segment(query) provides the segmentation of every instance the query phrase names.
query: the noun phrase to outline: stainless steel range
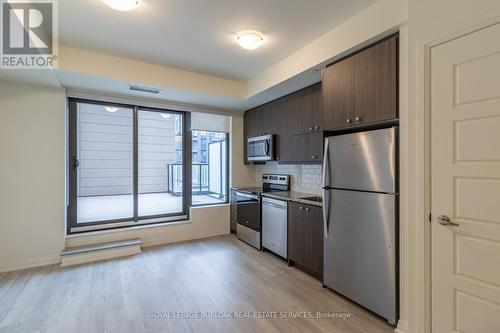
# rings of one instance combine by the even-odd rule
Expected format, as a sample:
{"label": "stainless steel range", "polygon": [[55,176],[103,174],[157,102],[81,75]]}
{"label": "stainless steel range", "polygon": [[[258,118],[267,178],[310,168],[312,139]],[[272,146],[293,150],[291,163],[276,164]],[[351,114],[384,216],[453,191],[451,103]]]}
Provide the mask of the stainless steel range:
{"label": "stainless steel range", "polygon": [[233,206],[231,210],[232,215],[231,220],[236,222],[236,232],[239,239],[251,245],[260,250],[262,247],[262,241],[261,232],[262,228],[261,215],[261,204],[262,198],[261,194],[267,192],[286,191],[290,191],[290,175],[285,175],[266,174],[262,176],[262,187],[232,188],[232,201]]}

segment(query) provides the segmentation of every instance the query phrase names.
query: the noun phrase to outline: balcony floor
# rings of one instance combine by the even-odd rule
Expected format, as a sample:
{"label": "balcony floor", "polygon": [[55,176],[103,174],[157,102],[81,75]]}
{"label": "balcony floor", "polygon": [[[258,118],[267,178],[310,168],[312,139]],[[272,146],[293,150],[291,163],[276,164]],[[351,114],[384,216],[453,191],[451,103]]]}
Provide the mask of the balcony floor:
{"label": "balcony floor", "polygon": [[[109,196],[78,197],[78,223],[113,220],[131,218],[133,215],[133,195],[111,195]],[[149,193],[147,194],[140,194],[138,202],[139,208],[139,216],[147,216],[177,213],[182,211],[182,196],[174,196],[168,193]],[[223,203],[221,200],[208,195],[194,195],[192,200],[194,205]]]}

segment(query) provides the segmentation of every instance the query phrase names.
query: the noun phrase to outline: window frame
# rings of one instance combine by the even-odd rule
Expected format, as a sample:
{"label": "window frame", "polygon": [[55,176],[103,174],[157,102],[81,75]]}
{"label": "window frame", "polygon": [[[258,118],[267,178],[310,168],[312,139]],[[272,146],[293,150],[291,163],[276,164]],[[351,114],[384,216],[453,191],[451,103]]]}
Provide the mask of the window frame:
{"label": "window frame", "polygon": [[[191,207],[198,207],[213,206],[220,205],[229,204],[229,192],[230,188],[229,184],[230,178],[230,154],[230,147],[229,143],[230,137],[230,133],[225,132],[221,131],[211,131],[207,130],[204,132],[208,132],[221,133],[225,134],[225,139],[226,145],[225,143],[226,157],[227,155],[226,162],[226,174],[224,178],[226,179],[226,197],[224,203],[223,201],[214,203],[196,204],[197,205],[191,204]],[[197,131],[203,131],[201,130],[194,130]],[[191,163],[192,165],[192,161],[191,159]],[[192,199],[192,195],[191,193],[191,197]]]}
{"label": "window frame", "polygon": [[[68,113],[67,122],[68,130],[67,145],[67,191],[68,195],[67,205],[66,231],[67,235],[88,232],[132,227],[140,225],[147,225],[169,223],[189,220],[191,203],[191,152],[192,148],[191,139],[191,113],[189,112],[149,107],[145,106],[79,98],[68,97]],[[78,141],[77,107],[78,103],[83,103],[106,106],[112,106],[133,109],[133,191],[133,218],[127,218],[77,223],[78,173],[73,167],[73,158],[77,157],[78,149],[77,145]],[[159,215],[139,216],[138,211],[138,116],[139,110],[152,112],[178,114],[182,116],[182,142],[183,204],[182,212],[163,214]]]}

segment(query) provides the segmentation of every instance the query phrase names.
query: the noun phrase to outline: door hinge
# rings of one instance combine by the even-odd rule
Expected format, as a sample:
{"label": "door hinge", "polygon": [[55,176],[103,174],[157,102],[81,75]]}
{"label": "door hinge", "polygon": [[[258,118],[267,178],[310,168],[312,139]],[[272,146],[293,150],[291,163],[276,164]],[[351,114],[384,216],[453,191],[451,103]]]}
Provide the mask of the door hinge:
{"label": "door hinge", "polygon": [[428,218],[430,223],[431,221],[432,223],[432,213],[429,213]]}

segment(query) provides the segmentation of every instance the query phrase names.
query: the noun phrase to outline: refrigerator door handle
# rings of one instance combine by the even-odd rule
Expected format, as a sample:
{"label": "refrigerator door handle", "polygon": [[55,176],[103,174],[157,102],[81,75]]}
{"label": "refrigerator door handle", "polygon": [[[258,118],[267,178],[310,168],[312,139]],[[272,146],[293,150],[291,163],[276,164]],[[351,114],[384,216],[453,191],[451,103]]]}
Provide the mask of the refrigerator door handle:
{"label": "refrigerator door handle", "polygon": [[329,171],[329,142],[328,137],[325,141],[324,155],[323,164],[323,177],[322,181],[323,193],[323,206],[322,204],[323,212],[324,234],[324,238],[328,238],[328,233],[329,205],[328,190],[327,186],[330,184],[327,184],[327,177],[329,177],[328,171]]}
{"label": "refrigerator door handle", "polygon": [[322,187],[324,188],[328,186],[330,184],[327,184],[327,175],[329,167],[329,158],[328,160],[329,152],[329,142],[327,137],[325,140],[324,152],[323,165],[322,183]]}
{"label": "refrigerator door handle", "polygon": [[324,239],[328,238],[329,232],[329,191],[331,190],[325,189],[323,191],[323,207],[322,205],[323,210],[323,214],[324,232]]}

